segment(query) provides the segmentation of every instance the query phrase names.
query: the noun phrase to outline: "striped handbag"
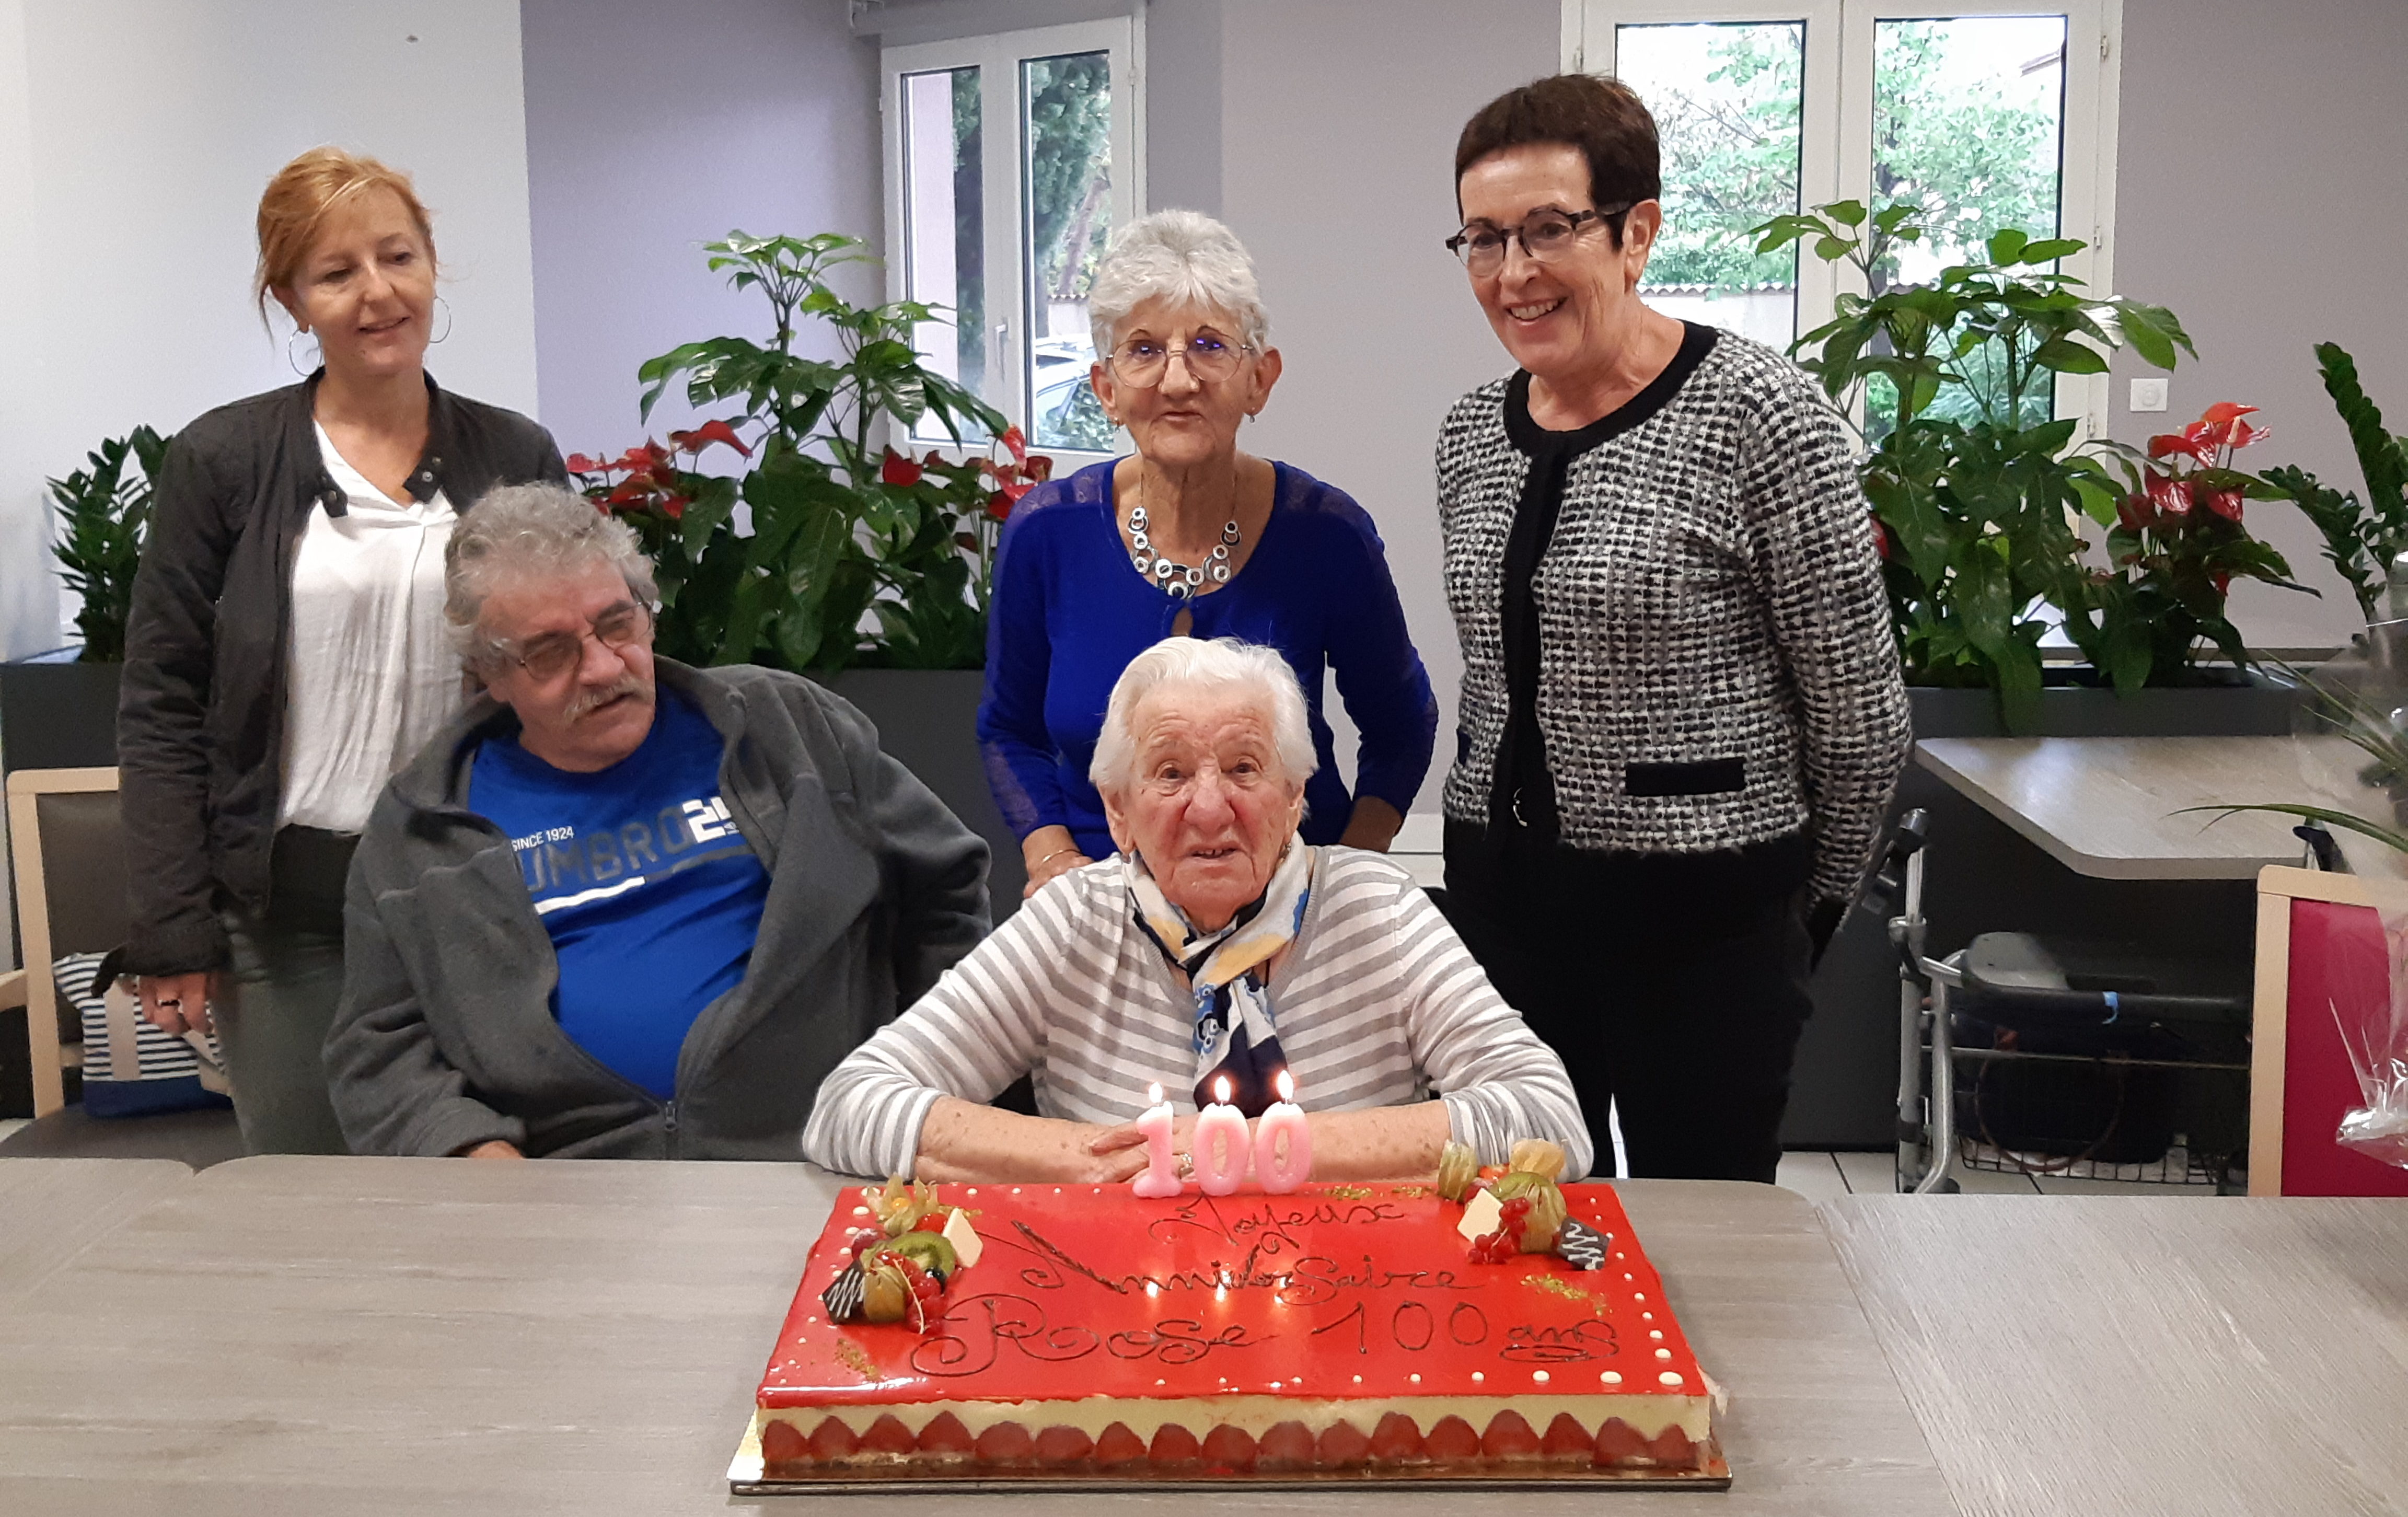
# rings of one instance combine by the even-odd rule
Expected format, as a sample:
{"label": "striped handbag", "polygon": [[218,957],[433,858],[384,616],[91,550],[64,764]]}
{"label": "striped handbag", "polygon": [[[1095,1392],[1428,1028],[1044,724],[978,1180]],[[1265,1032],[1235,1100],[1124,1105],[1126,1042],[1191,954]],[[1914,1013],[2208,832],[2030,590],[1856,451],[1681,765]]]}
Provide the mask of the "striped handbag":
{"label": "striped handbag", "polygon": [[53,976],[62,1003],[78,1009],[83,1038],[82,1100],[87,1114],[95,1118],[122,1118],[189,1109],[229,1107],[230,1090],[214,1034],[188,1032],[180,1036],[165,1033],[143,1018],[130,984],[103,972],[112,955],[78,952],[54,961]]}

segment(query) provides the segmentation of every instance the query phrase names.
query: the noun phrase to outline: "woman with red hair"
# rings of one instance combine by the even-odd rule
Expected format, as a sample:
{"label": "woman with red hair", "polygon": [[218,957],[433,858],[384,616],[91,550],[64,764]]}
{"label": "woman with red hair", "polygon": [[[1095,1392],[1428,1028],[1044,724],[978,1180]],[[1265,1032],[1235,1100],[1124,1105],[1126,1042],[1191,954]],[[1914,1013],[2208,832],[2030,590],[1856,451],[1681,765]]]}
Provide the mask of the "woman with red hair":
{"label": "woman with red hair", "polygon": [[216,1027],[228,1066],[246,1147],[251,1152],[344,1152],[327,1097],[321,1049],[342,983],[342,896],[351,849],[384,782],[440,726],[461,698],[461,675],[443,637],[443,550],[455,517],[495,484],[566,479],[550,435],[527,418],[441,391],[423,365],[440,303],[430,218],[407,177],[370,158],[323,147],[302,154],[273,177],[259,205],[255,299],[290,316],[294,368],[314,341],[317,364],[301,382],[214,409],[183,428],[166,452],[129,620],[118,740],[130,883],[125,970],[136,976],[145,1015],[170,1033]]}

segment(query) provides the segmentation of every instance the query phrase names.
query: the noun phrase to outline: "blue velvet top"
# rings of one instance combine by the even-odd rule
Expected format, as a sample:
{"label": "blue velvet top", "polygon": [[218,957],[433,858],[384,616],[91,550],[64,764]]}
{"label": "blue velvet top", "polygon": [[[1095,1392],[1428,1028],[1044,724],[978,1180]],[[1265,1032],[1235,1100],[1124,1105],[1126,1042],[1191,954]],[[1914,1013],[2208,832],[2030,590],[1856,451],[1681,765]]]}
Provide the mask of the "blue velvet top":
{"label": "blue velvet top", "polygon": [[1306,842],[1335,843],[1346,826],[1354,800],[1335,765],[1331,732],[1322,711],[1325,667],[1335,672],[1339,692],[1361,737],[1354,794],[1376,796],[1406,811],[1433,757],[1438,711],[1426,672],[1412,642],[1380,538],[1369,515],[1350,496],[1285,464],[1277,464],[1273,508],[1252,554],[1226,585],[1183,603],[1136,572],[1120,536],[1109,460],[1039,486],[1023,499],[1002,533],[993,588],[985,689],[977,724],[989,781],[1004,819],[1021,837],[1049,823],[1068,826],[1082,853],[1100,859],[1116,852],[1089,769],[1111,687],[1133,656],[1169,635],[1182,605],[1192,607],[1194,637],[1232,637],[1277,648],[1297,674],[1306,698],[1318,767],[1307,785]]}

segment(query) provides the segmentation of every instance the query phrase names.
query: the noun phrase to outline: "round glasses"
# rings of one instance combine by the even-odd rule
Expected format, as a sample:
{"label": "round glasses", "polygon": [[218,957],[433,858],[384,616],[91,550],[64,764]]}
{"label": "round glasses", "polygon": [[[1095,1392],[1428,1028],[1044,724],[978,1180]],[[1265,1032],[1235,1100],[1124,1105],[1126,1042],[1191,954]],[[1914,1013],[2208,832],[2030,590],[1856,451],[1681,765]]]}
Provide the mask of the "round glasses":
{"label": "round glasses", "polygon": [[1591,222],[1602,222],[1630,210],[1630,203],[1574,212],[1550,208],[1535,212],[1517,227],[1498,227],[1485,222],[1469,224],[1443,244],[1458,257],[1469,274],[1485,277],[1502,268],[1510,242],[1519,239],[1526,256],[1540,263],[1554,263],[1568,255],[1583,226]]}
{"label": "round glasses", "polygon": [[1162,382],[1173,356],[1182,357],[1193,379],[1203,383],[1214,383],[1232,377],[1248,347],[1212,334],[1199,334],[1183,344],[1171,344],[1149,337],[1132,338],[1114,348],[1108,358],[1117,379],[1137,388],[1152,388]]}
{"label": "round glasses", "polygon": [[620,602],[603,610],[592,623],[590,634],[545,633],[518,645],[509,656],[537,681],[548,683],[574,669],[582,659],[585,637],[590,636],[614,652],[647,638],[654,624],[650,608],[633,600]]}

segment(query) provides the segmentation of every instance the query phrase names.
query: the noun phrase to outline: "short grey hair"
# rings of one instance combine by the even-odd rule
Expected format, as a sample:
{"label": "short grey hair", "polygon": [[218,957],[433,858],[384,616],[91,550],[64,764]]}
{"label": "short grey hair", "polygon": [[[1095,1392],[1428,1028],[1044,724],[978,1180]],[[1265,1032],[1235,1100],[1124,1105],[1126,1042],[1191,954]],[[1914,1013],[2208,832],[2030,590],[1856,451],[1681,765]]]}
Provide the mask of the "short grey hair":
{"label": "short grey hair", "polygon": [[481,497],[454,525],[445,551],[446,630],[455,651],[472,668],[487,667],[507,651],[480,626],[484,601],[498,584],[535,576],[572,574],[589,564],[606,564],[617,570],[636,599],[650,607],[657,605],[658,592],[652,566],[633,528],[564,485],[540,482],[496,487]]}
{"label": "short grey hair", "polygon": [[1239,689],[1255,692],[1267,709],[1283,779],[1299,789],[1318,768],[1304,695],[1292,667],[1276,649],[1230,637],[1205,639],[1172,636],[1139,654],[1124,670],[1112,689],[1088,775],[1098,793],[1123,794],[1134,777],[1140,736],[1130,728],[1137,707],[1149,695],[1167,688]]}
{"label": "short grey hair", "polygon": [[1128,223],[1117,230],[1096,270],[1089,296],[1091,336],[1097,359],[1109,355],[1118,327],[1146,300],[1159,296],[1174,304],[1193,304],[1224,312],[1240,325],[1239,339],[1258,352],[1267,347],[1270,331],[1251,257],[1228,226],[1192,209],[1165,209]]}

